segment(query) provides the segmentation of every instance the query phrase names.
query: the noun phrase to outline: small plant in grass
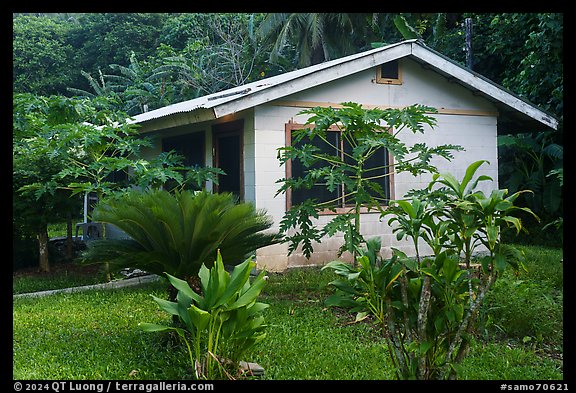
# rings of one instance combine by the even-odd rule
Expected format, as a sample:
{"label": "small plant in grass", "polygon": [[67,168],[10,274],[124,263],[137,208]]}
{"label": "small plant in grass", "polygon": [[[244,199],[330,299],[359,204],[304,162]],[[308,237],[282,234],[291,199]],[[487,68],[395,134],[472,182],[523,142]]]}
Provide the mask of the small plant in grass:
{"label": "small plant in grass", "polygon": [[[510,214],[518,209],[531,213],[530,209],[513,206],[520,191],[506,198],[507,190],[493,190],[489,196],[475,189],[479,180],[489,180],[488,176],[481,176],[471,183],[476,171],[485,161],[478,161],[469,166],[461,183],[450,174],[434,175],[429,190],[436,184],[443,184],[441,201],[414,196],[411,201],[394,201],[384,215],[390,215],[389,224],[393,224],[398,239],[410,238],[413,242],[417,257],[411,258],[397,249],[393,249],[393,257],[387,261],[379,257],[380,240],[371,240],[357,261],[358,268],[338,261],[330,262],[325,268],[332,268],[342,278],[331,282],[338,291],[326,300],[328,305],[350,307],[357,313],[356,320],[360,320],[369,314],[375,315],[385,333],[390,353],[398,379],[452,379],[456,377],[456,367],[467,355],[471,337],[475,329],[478,312],[488,292],[498,277],[510,266],[516,270],[522,267],[523,253],[500,242],[500,233],[510,225],[519,233],[522,227],[520,220]],[[419,252],[420,239],[429,245],[432,251],[431,257],[422,257]],[[479,267],[472,264],[472,256],[482,248],[488,254],[479,258]]]}
{"label": "small plant in grass", "polygon": [[218,250],[217,258],[212,267],[208,269],[205,264],[200,268],[199,275],[201,286],[201,294],[196,293],[187,282],[169,274],[165,274],[171,283],[178,291],[176,303],[152,296],[161,309],[178,318],[180,326],[169,326],[147,323],[140,323],[140,327],[147,332],[158,332],[175,331],[186,345],[196,379],[210,379],[237,378],[239,363],[250,350],[264,338],[266,325],[262,312],[269,305],[256,300],[266,283],[265,271],[261,271],[251,282],[250,273],[256,265],[250,258],[236,266],[231,274],[225,270],[221,255]]}

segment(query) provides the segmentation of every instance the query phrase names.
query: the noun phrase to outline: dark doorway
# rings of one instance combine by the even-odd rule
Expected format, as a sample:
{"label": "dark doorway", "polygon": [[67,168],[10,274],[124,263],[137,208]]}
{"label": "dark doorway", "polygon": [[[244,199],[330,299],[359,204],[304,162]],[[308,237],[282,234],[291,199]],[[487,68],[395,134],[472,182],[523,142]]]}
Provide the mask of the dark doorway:
{"label": "dark doorway", "polygon": [[219,183],[214,185],[214,191],[219,193],[226,192],[230,192],[234,194],[241,200],[243,200],[243,190],[244,186],[243,175],[243,120],[213,126],[214,165],[224,171],[227,175],[220,175],[218,179]]}

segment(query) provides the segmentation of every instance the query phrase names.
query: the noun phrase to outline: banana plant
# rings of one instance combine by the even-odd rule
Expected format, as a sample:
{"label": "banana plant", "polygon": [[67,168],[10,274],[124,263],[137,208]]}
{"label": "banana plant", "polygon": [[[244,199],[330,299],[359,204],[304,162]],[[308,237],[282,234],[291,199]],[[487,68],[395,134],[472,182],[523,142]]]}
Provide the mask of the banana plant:
{"label": "banana plant", "polygon": [[166,273],[166,277],[178,291],[176,302],[169,301],[151,295],[162,310],[178,318],[180,326],[143,323],[138,324],[145,332],[160,332],[175,331],[186,345],[196,379],[234,378],[233,370],[238,370],[239,361],[266,336],[265,328],[267,327],[262,312],[270,305],[256,301],[266,282],[265,272],[261,271],[252,281],[249,275],[257,264],[250,258],[236,266],[230,275],[225,269],[220,251],[218,251],[216,260],[210,269],[204,263],[199,272],[202,294],[195,292],[186,281]]}

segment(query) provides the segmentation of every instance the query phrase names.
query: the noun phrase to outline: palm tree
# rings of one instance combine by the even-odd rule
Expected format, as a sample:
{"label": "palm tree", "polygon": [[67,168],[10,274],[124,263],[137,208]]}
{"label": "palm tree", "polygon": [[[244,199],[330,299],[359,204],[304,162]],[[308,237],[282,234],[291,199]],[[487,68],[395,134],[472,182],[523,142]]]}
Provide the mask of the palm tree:
{"label": "palm tree", "polygon": [[367,26],[366,14],[330,13],[268,13],[260,25],[258,32],[261,38],[269,40],[273,43],[270,58],[274,63],[288,50],[294,51],[298,67],[304,67],[346,55],[354,53],[358,50],[355,38],[362,36],[363,30],[358,30]]}
{"label": "palm tree", "polygon": [[169,75],[159,67],[154,68],[145,62],[139,62],[133,51],[130,56],[130,63],[127,67],[119,64],[111,64],[108,66],[118,74],[103,74],[101,70],[98,71],[99,75],[98,80],[86,72],[81,70],[80,72],[87,80],[94,93],[81,89],[68,87],[67,90],[79,97],[84,97],[93,98],[97,96],[102,96],[115,97],[123,102],[123,110],[130,115],[134,115],[164,106],[170,103],[167,98],[166,79]]}

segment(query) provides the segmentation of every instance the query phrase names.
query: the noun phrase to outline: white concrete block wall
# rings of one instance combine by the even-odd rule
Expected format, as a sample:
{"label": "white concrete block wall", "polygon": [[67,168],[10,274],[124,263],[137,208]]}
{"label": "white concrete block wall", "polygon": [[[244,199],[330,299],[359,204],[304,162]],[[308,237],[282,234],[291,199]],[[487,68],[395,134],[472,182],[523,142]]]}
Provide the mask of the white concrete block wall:
{"label": "white concrete block wall", "polygon": [[[484,159],[489,161],[492,165],[483,165],[477,173],[491,176],[495,182],[481,182],[480,185],[486,193],[497,186],[496,118],[485,116],[463,116],[436,114],[437,125],[423,134],[413,134],[407,130],[400,134],[402,140],[408,145],[424,142],[430,147],[448,143],[463,146],[465,151],[454,153],[454,159],[450,161],[439,158],[432,161],[441,172],[448,172],[461,179],[468,165],[477,160]],[[275,229],[285,213],[286,200],[284,194],[273,197],[280,186],[274,182],[285,176],[285,169],[277,159],[277,148],[285,145],[285,125],[290,119],[301,124],[306,121],[306,117],[296,116],[297,108],[270,106],[256,107],[255,114],[255,190],[257,207],[266,209],[275,221]],[[257,256],[259,267],[271,271],[282,271],[290,267],[316,265],[322,265],[337,258],[337,251],[343,241],[343,235],[339,234],[331,238],[326,238],[316,245],[314,254],[308,261],[299,250],[287,257],[288,245],[284,244],[267,247],[258,251]],[[379,214],[363,214],[361,218],[361,233],[368,238],[379,236],[382,240],[382,255],[389,258],[392,254],[392,246],[410,255],[414,255],[414,248],[411,240],[398,241],[387,223],[388,219],[380,220]],[[431,174],[413,176],[408,173],[395,174],[393,186],[396,198],[401,198],[409,189],[426,187],[431,179]],[[334,217],[330,215],[322,215],[317,221],[318,225],[322,226]],[[422,242],[419,246],[422,256],[430,253],[430,248]],[[350,255],[344,254],[341,259],[350,260]]]}
{"label": "white concrete block wall", "polygon": [[[470,163],[482,159],[490,161],[490,165],[483,165],[478,172],[492,177],[495,182],[481,182],[480,185],[485,193],[497,187],[497,177],[496,114],[492,104],[459,85],[450,83],[442,76],[409,59],[402,59],[403,85],[386,85],[374,83],[376,68],[368,70],[285,97],[280,100],[292,103],[287,107],[274,102],[235,114],[229,119],[220,119],[216,122],[244,118],[244,200],[254,202],[257,208],[266,210],[274,219],[273,231],[277,231],[286,209],[286,194],[275,195],[280,186],[276,181],[285,177],[285,169],[277,158],[277,148],[285,146],[285,126],[290,120],[303,125],[309,117],[297,114],[304,108],[292,105],[299,102],[316,104],[337,103],[352,101],[367,105],[401,107],[418,103],[454,112],[454,114],[435,114],[438,124],[424,134],[412,134],[407,130],[401,134],[401,139],[408,145],[424,141],[429,146],[449,143],[463,146],[466,151],[453,153],[456,157],[450,162],[438,158],[433,161],[440,172],[448,172],[461,179]],[[260,249],[257,253],[258,267],[271,271],[282,271],[293,266],[320,265],[334,259],[343,239],[341,235],[321,240],[312,258],[308,261],[299,250],[288,256],[288,244],[278,244]],[[386,220],[380,220],[378,214],[363,214],[361,218],[361,231],[366,237],[381,236],[383,247],[382,252],[385,257],[391,257],[391,247],[395,247],[412,256],[415,252],[410,240],[397,241]],[[409,189],[426,187],[432,178],[429,174],[414,176],[403,172],[394,176],[393,188],[394,198],[402,198]],[[206,164],[212,166],[212,150],[211,127],[215,122],[205,122],[193,126],[177,127],[177,133],[202,129],[206,131]],[[327,215],[319,218],[318,225],[323,225],[334,216]],[[422,253],[426,254],[427,248],[422,245]],[[169,130],[166,136],[175,134]],[[342,257],[346,259],[351,257],[346,254]],[[468,113],[461,116],[455,113]]]}
{"label": "white concrete block wall", "polygon": [[[465,174],[467,167],[474,162],[480,160],[487,160],[490,164],[484,164],[477,170],[476,175],[486,175],[492,178],[493,182],[479,182],[479,189],[487,193],[498,187],[498,172],[496,135],[496,118],[484,116],[467,116],[445,115],[436,114],[437,124],[432,130],[427,126],[424,134],[413,134],[409,131],[403,131],[400,135],[400,139],[409,146],[423,142],[431,147],[443,144],[450,144],[462,146],[465,150],[453,152],[454,158],[449,161],[443,158],[437,157],[430,162],[437,167],[439,173],[450,173],[460,180]],[[424,174],[417,176],[407,173],[396,174],[394,179],[396,196],[398,200],[411,189],[427,187],[432,178],[432,174]]]}
{"label": "white concrete block wall", "polygon": [[274,217],[274,229],[278,230],[278,225],[286,210],[286,194],[276,194],[281,185],[275,182],[286,176],[285,168],[277,158],[278,148],[285,146],[286,137],[285,130],[285,125],[299,110],[295,108],[288,108],[272,106],[260,106],[255,109],[254,131],[255,147],[254,161],[256,169],[255,180],[256,207],[265,209],[268,213]]}

